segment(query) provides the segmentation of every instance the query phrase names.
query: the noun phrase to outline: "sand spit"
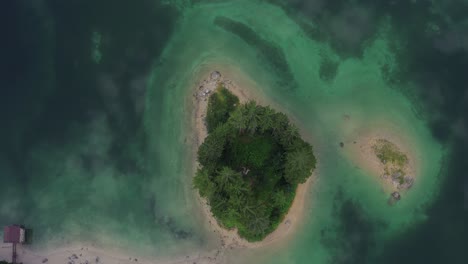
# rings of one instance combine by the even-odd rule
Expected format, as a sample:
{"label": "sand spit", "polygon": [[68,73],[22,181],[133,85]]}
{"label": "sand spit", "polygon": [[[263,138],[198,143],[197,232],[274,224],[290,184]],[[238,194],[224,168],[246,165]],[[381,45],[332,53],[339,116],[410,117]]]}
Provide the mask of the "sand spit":
{"label": "sand spit", "polygon": [[[296,192],[296,196],[288,213],[275,231],[270,234],[263,240],[259,242],[249,242],[238,235],[236,230],[228,230],[220,227],[210,210],[210,207],[206,200],[197,194],[200,203],[204,214],[208,221],[209,229],[220,235],[221,251],[228,249],[243,248],[257,248],[285,240],[297,227],[303,218],[303,211],[307,193],[315,177],[315,172],[305,183],[299,185]],[[221,84],[239,98],[240,102],[244,103],[254,99],[259,105],[267,105],[265,98],[258,94],[255,94],[250,90],[221,75],[219,71],[214,71],[205,79],[198,84],[193,92],[193,100],[192,125],[194,129],[193,147],[194,151],[193,156],[195,159],[197,150],[207,135],[207,131],[205,123],[205,118],[208,102],[208,98],[213,91]],[[194,158],[193,167],[195,172],[199,165]]]}

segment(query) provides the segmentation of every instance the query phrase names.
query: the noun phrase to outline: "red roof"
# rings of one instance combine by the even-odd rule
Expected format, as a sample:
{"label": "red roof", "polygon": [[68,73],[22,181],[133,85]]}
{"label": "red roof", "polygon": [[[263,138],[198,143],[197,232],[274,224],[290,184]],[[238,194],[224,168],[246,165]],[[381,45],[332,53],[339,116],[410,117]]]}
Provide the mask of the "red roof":
{"label": "red roof", "polygon": [[20,243],[24,241],[21,241],[21,227],[19,226],[7,226],[5,227],[4,228],[4,243]]}

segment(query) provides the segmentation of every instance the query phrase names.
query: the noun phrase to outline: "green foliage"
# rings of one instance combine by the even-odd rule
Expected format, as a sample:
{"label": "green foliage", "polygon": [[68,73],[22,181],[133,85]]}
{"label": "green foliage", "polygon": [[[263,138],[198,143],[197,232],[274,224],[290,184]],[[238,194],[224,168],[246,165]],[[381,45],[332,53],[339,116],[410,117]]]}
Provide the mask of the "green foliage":
{"label": "green foliage", "polygon": [[408,160],[407,156],[398,149],[398,147],[391,142],[385,139],[379,139],[375,145],[373,147],[374,151],[381,162],[385,164],[388,163],[392,163],[397,165],[401,167],[405,166],[407,164]]}
{"label": "green foliage", "polygon": [[262,107],[258,109],[260,116],[261,114],[261,118],[259,121],[259,132],[262,134],[270,130],[272,130],[275,124],[275,111],[268,106],[266,107]]}
{"label": "green foliage", "polygon": [[282,211],[283,211],[287,210],[292,202],[292,198],[291,200],[290,198],[284,190],[280,190],[276,192],[272,196],[274,204]]}
{"label": "green foliage", "polygon": [[217,186],[221,188],[223,190],[228,190],[233,186],[235,182],[241,180],[241,178],[240,173],[237,172],[228,167],[222,167],[220,171],[219,172],[218,171],[214,180],[216,182]]}
{"label": "green foliage", "polygon": [[218,126],[226,122],[229,117],[230,113],[235,110],[236,107],[239,103],[239,99],[231,93],[224,87],[220,86],[213,96],[210,96],[208,104],[208,109],[206,117],[207,126],[208,132],[212,132]]}
{"label": "green foliage", "polygon": [[395,179],[398,180],[399,184],[404,184],[405,180],[405,167],[408,163],[408,158],[405,153],[401,152],[397,146],[393,143],[385,139],[378,139],[376,143],[372,146],[375,154],[378,158],[384,165],[384,170],[385,174],[390,175]]}
{"label": "green foliage", "polygon": [[230,119],[230,123],[235,129],[239,130],[239,133],[243,133],[246,131],[251,134],[255,134],[255,133],[259,127],[261,118],[263,117],[262,112],[262,108],[257,106],[255,101],[251,101],[239,107],[234,111],[232,113]]}
{"label": "green foliage", "polygon": [[316,161],[311,148],[306,142],[303,146],[293,151],[288,152],[286,156],[285,173],[285,179],[291,184],[295,184],[304,183],[311,173],[312,169],[314,169]]}
{"label": "green foliage", "polygon": [[[201,196],[207,198],[210,204],[212,212],[220,224],[226,228],[237,228],[239,235],[250,241],[257,241],[262,239],[276,228],[287,212],[293,201],[297,184],[305,181],[315,167],[315,158],[312,151],[312,147],[301,139],[297,128],[290,123],[286,115],[276,112],[269,107],[258,106],[254,101],[232,108],[227,108],[222,98],[230,98],[234,96],[224,89],[218,89],[210,98],[208,112],[213,113],[214,127],[198,150],[198,159],[202,167],[197,172],[194,178],[194,187],[198,189]],[[237,100],[229,99],[233,102],[239,102]],[[227,119],[225,113],[230,113]]]}
{"label": "green foliage", "polygon": [[275,143],[271,137],[267,137],[259,136],[255,137],[249,136],[242,136],[234,139],[230,146],[231,146],[226,154],[231,164],[235,167],[242,167],[242,166],[256,169],[260,169],[264,166],[266,161],[270,155],[275,146]]}
{"label": "green foliage", "polygon": [[199,148],[198,151],[198,160],[202,166],[208,166],[211,164],[215,164],[221,158],[227,138],[227,133],[228,133],[227,129],[230,129],[226,126],[218,126],[217,129],[210,134]]}
{"label": "green foliage", "polygon": [[216,187],[214,183],[210,178],[208,172],[205,170],[201,169],[199,170],[198,170],[194,178],[194,187],[198,189],[201,196],[207,198],[211,197],[215,191],[215,187]]}

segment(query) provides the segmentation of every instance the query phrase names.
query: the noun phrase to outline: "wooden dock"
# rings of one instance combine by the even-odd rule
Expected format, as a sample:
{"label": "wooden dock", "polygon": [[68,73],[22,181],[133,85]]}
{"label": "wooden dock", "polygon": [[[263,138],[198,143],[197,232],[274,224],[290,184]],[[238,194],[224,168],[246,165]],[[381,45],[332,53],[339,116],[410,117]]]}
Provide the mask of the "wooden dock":
{"label": "wooden dock", "polygon": [[14,264],[18,263],[16,262],[17,258],[17,254],[16,249],[17,244],[15,243],[13,243],[12,250],[12,263]]}

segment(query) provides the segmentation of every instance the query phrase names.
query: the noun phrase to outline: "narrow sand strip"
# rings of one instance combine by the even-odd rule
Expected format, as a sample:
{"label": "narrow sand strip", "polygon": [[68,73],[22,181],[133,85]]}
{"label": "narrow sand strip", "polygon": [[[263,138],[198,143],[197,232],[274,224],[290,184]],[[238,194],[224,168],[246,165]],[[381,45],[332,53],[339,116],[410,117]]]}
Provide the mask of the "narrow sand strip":
{"label": "narrow sand strip", "polygon": [[[39,263],[52,264],[98,264],[102,263],[109,264],[152,264],[156,263],[171,264],[193,263],[202,264],[213,264],[218,263],[219,250],[215,250],[201,254],[182,255],[178,257],[160,258],[154,258],[142,257],[130,254],[125,254],[122,250],[112,249],[102,249],[86,244],[77,243],[73,246],[61,247],[57,249],[40,251],[32,251],[25,245],[17,245],[17,263],[30,264]],[[0,261],[5,260],[11,263],[12,244],[0,243]]]}

